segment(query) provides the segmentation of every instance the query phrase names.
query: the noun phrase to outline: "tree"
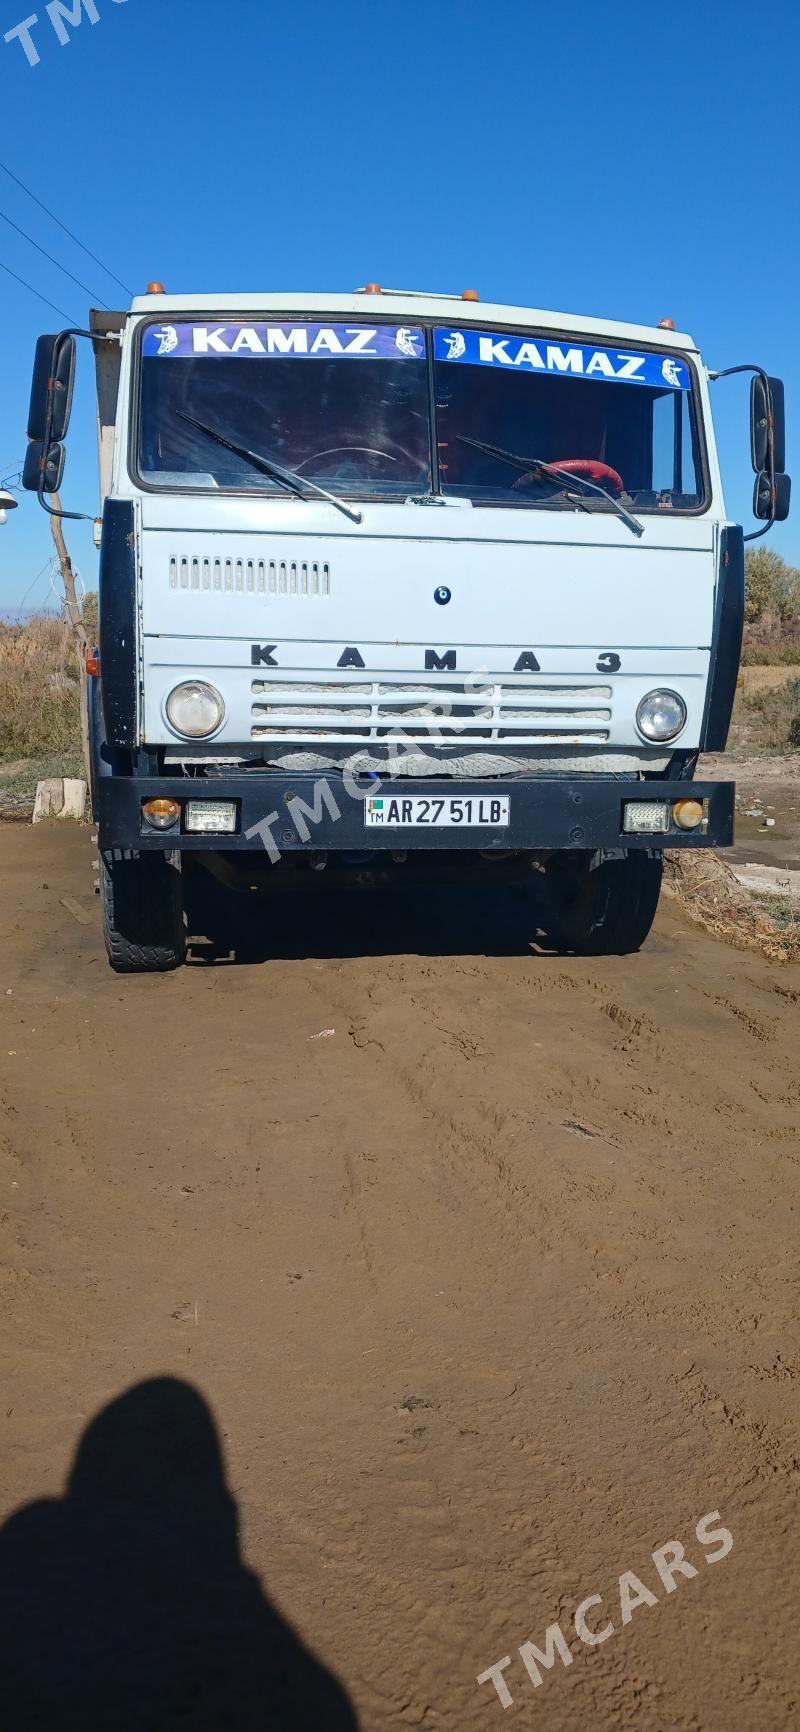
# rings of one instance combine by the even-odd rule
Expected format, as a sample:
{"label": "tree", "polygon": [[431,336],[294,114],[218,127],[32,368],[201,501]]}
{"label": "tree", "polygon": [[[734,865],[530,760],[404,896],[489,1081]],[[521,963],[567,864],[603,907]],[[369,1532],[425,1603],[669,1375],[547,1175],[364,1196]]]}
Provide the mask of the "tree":
{"label": "tree", "polygon": [[93,639],[97,637],[99,612],[98,603],[99,599],[97,591],[87,591],[84,595],[81,609],[83,621],[89,636]]}
{"label": "tree", "polygon": [[748,623],[785,623],[800,612],[800,571],[788,565],[781,555],[771,548],[762,546],[756,549],[747,548],[745,558],[745,581],[746,585],[745,618]]}

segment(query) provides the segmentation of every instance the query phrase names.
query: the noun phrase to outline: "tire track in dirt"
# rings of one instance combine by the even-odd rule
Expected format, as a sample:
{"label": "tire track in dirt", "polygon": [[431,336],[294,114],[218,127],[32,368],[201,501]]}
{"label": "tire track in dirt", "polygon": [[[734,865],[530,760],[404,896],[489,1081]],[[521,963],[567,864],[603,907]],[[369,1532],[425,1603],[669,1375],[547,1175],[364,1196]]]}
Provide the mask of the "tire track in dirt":
{"label": "tire track in dirt", "polygon": [[[641,957],[590,963],[536,953],[534,920],[520,901],[460,899],[414,909],[333,899],[324,918],[282,905],[275,956],[259,964],[193,966],[175,980],[118,982],[104,970],[97,935],[58,913],[60,895],[82,895],[89,843],[61,833],[14,840],[0,925],[18,1052],[0,1074],[0,1255],[5,1418],[3,1472],[9,1506],[61,1484],[85,1420],[135,1379],[165,1370],[194,1382],[214,1406],[247,1556],[272,1599],[345,1683],[366,1732],[414,1726],[482,1732],[502,1711],[476,1684],[477,1673],[561,1616],[574,1658],[533,1693],[516,1661],[517,1724],[543,1717],[549,1732],[665,1732],[790,1732],[800,1677],[794,1642],[797,1368],[795,1221],[800,1217],[800,1153],[794,1142],[800,1079],[796,1037],[800,976],[712,943],[666,909]],[[569,1620],[580,1598],[596,1589],[611,1606],[618,1572],[633,1567],[657,1591],[649,1553],[673,1535],[691,1545],[696,1519],[717,1506],[737,1538],[731,1558],[648,1609],[594,1653],[579,1645]]]}

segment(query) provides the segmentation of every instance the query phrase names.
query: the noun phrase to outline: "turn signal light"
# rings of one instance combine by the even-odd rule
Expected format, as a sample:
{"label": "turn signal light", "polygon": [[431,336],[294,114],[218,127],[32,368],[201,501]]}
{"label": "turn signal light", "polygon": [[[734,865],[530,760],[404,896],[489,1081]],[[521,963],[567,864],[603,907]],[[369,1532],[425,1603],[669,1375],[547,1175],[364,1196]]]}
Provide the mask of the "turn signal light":
{"label": "turn signal light", "polygon": [[687,831],[699,828],[703,823],[705,816],[705,807],[702,801],[690,798],[686,798],[673,803],[673,819],[680,828]]}
{"label": "turn signal light", "polygon": [[143,815],[147,823],[156,830],[163,831],[171,829],[180,820],[181,808],[179,802],[166,798],[160,797],[143,802]]}
{"label": "turn signal light", "polygon": [[98,649],[96,647],[91,649],[87,649],[85,659],[85,669],[87,676],[96,678],[100,676],[100,658]]}

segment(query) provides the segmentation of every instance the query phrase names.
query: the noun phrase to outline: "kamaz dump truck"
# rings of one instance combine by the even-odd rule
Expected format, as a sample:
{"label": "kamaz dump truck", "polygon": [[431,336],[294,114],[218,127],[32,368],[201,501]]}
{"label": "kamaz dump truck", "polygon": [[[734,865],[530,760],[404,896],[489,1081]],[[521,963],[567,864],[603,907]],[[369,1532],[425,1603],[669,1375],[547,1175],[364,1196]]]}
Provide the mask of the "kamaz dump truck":
{"label": "kamaz dump truck", "polygon": [[[657,907],[664,849],[723,847],[733,840],[734,784],[695,779],[699,753],[724,749],[734,699],[744,618],[743,530],[727,516],[712,424],[708,373],[693,341],[670,324],[636,325],[480,302],[473,291],[456,297],[367,289],[348,294],[167,295],[157,283],[124,314],[92,313],[88,330],[40,338],[33,382],[25,481],[51,512],[63,477],[78,336],[92,342],[97,370],[101,493],[99,647],[88,663],[92,774],[107,955],[117,971],[172,970],[185,959],[184,874],[198,866],[266,893],[338,877],[382,884],[503,882],[542,871],[558,943],[575,953],[629,952],[643,943]],[[759,533],[788,512],[782,385],[754,366],[751,390],[751,446]]]}

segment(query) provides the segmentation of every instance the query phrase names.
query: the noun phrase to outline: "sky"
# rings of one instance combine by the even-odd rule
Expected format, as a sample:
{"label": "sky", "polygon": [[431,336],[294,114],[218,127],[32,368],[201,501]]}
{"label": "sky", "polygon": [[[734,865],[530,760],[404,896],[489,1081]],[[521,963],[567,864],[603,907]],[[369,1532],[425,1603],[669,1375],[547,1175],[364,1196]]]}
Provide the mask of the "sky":
{"label": "sky", "polygon": [[[407,0],[394,6],[313,0],[289,10],[254,0],[60,0],[0,0],[0,159],[134,293],[158,278],[173,292],[344,291],[366,281],[445,292],[477,286],[483,299],[653,324],[666,315],[694,336],[711,368],[755,361],[787,382],[788,468],[800,473],[800,337],[797,320],[800,249],[795,189],[800,161],[796,87],[800,18],[796,0],[774,0],[759,24],[750,1],[571,0],[570,6],[503,0]],[[0,261],[81,325],[91,304],[125,306],[125,292],[0,170]],[[58,315],[0,269],[0,482],[18,469],[23,452],[36,335],[61,327]],[[53,604],[50,527],[34,496],[24,495],[0,532],[0,611]],[[753,529],[746,383],[728,380],[714,386],[714,411],[729,513]],[[63,498],[65,508],[98,510],[90,350],[82,344]],[[85,525],[67,525],[69,545],[85,588],[96,587],[96,553]],[[771,545],[800,565],[800,490],[795,516],[772,532]],[[79,287],[3,219],[15,223],[85,286]],[[34,13],[29,60],[19,36],[1,39]]]}

